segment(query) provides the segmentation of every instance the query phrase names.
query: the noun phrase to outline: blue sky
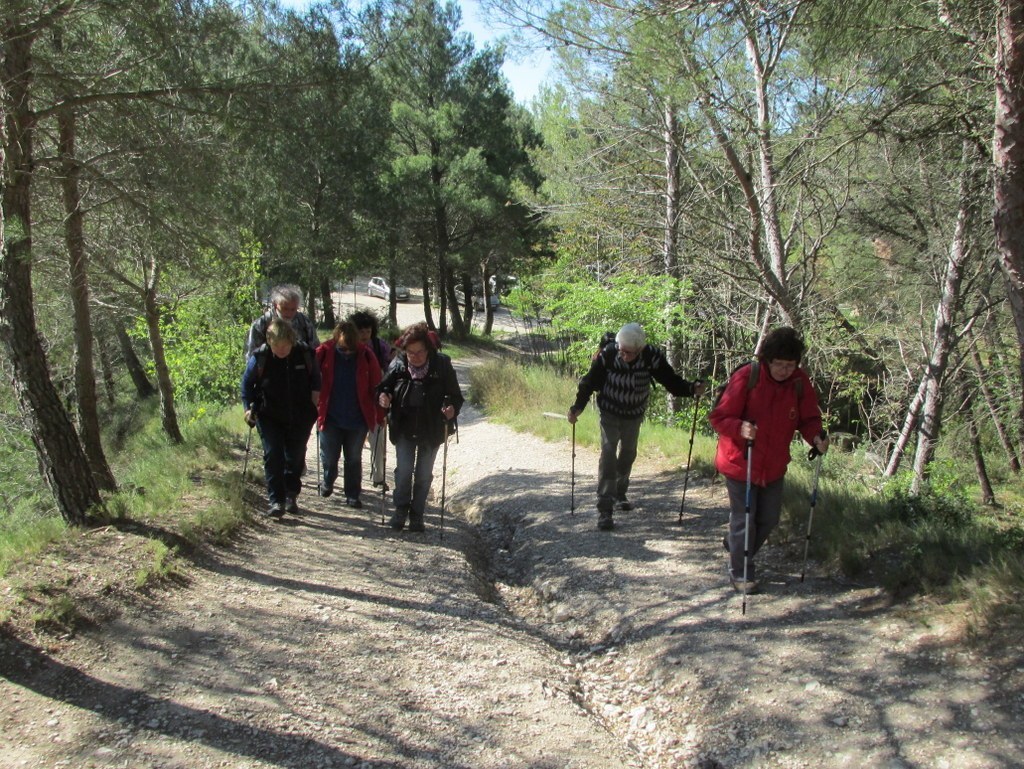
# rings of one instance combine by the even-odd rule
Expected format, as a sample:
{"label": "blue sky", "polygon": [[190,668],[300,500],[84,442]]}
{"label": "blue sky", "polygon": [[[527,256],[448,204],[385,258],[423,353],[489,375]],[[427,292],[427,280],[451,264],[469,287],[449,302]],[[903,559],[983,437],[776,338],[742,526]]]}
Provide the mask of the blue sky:
{"label": "blue sky", "polygon": [[[503,71],[518,102],[527,106],[542,85],[548,79],[551,66],[551,56],[542,48],[531,52],[520,61],[515,61],[511,51],[507,52]],[[503,32],[494,25],[486,23],[482,16],[478,0],[458,0],[463,16],[462,30],[472,35],[478,48],[489,42],[495,42]],[[281,6],[301,10],[310,5],[313,0],[278,0]]]}

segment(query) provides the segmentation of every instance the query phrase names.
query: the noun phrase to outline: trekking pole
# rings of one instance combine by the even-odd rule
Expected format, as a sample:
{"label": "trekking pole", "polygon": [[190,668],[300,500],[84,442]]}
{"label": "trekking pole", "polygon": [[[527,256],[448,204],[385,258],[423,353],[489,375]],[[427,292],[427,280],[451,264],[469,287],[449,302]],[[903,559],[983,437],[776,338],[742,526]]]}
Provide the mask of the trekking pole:
{"label": "trekking pole", "polygon": [[688,484],[692,454],[694,444],[698,410],[699,397],[694,397],[694,408],[692,418],[692,422],[686,468],[684,476],[684,483],[677,525],[682,525],[683,521],[683,515]]}
{"label": "trekking pole", "polygon": [[[571,427],[571,504],[570,513],[573,517],[575,513],[575,469],[576,447],[576,424],[572,422]],[[549,418],[554,418],[566,420],[566,416],[562,414],[550,412],[542,412],[542,416]]]}
{"label": "trekking pole", "polygon": [[322,484],[321,461],[320,456],[320,430],[316,424],[314,424],[314,430],[316,433],[316,446],[317,468],[317,484],[318,496],[322,496],[323,487]]}
{"label": "trekking pole", "polygon": [[574,516],[575,510],[575,469],[576,447],[576,424],[572,422],[572,442],[571,465],[571,508],[570,510],[571,516]]}
{"label": "trekking pole", "polygon": [[[443,541],[444,515],[446,500],[446,474],[449,431],[449,421],[445,416],[444,429],[444,440],[442,470],[442,483],[439,536],[439,541]],[[442,410],[448,406],[449,397],[445,397],[443,404]]]}
{"label": "trekking pole", "polygon": [[747,440],[747,469],[745,499],[745,520],[744,543],[743,588],[743,594],[741,614],[745,615],[748,591],[748,564],[750,553],[751,495],[752,460],[753,440]]}
{"label": "trekking pole", "polygon": [[381,426],[382,433],[382,455],[381,459],[382,465],[382,473],[383,479],[381,485],[381,499],[380,506],[381,524],[383,525],[385,521],[386,497],[387,486],[386,477],[387,441],[387,420],[385,419]]}
{"label": "trekking pole", "polygon": [[251,442],[254,425],[249,425],[250,428],[248,432],[245,449],[245,455],[243,465],[242,480],[243,488],[244,486],[251,447]]}
{"label": "trekking pole", "polygon": [[[808,453],[808,459],[812,461],[817,457],[817,461],[813,478],[805,543],[803,565],[800,578],[800,583],[804,582],[807,566],[812,526],[813,516],[817,500],[818,485],[821,467],[823,459],[823,455],[814,445]],[[826,437],[826,433],[822,430],[821,437]]]}

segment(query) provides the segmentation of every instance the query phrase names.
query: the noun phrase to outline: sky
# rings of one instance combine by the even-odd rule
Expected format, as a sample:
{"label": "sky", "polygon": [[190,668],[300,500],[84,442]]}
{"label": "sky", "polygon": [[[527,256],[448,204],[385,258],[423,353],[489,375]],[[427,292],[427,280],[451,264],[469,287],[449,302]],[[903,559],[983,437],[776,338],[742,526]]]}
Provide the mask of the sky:
{"label": "sky", "polygon": [[[502,70],[517,101],[524,106],[528,105],[550,74],[552,63],[551,55],[542,48],[532,52],[521,61],[515,61],[511,52],[506,52],[506,60]],[[488,24],[483,18],[478,0],[458,0],[463,16],[462,30],[472,35],[477,48],[481,48],[484,44],[497,41],[503,32],[492,24]],[[310,5],[313,0],[278,0],[281,6],[301,11]]]}

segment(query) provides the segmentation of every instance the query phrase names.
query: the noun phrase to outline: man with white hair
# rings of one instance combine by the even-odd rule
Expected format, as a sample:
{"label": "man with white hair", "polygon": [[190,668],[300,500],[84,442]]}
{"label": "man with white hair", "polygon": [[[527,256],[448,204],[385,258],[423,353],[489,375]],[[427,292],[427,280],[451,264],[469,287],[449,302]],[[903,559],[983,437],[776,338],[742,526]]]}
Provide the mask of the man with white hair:
{"label": "man with white hair", "polygon": [[628,323],[619,330],[613,343],[606,344],[594,359],[588,372],[580,380],[575,402],[570,408],[567,416],[570,423],[575,423],[579,414],[583,411],[592,393],[597,393],[597,404],[600,411],[601,447],[598,474],[598,529],[605,530],[613,529],[613,509],[631,511],[632,505],[626,497],[632,465],[636,457],[640,426],[649,398],[652,380],[661,384],[674,396],[700,397],[707,387],[701,381],[689,382],[681,378],[667,361],[662,351],[646,343],[645,333],[638,323]]}
{"label": "man with white hair", "polygon": [[245,358],[247,362],[253,352],[266,343],[266,333],[271,321],[277,318],[290,322],[297,335],[297,341],[304,343],[311,350],[315,350],[319,345],[319,338],[316,328],[310,319],[297,309],[302,305],[303,296],[301,290],[295,285],[283,284],[273,288],[270,294],[271,308],[252,324],[245,345]]}

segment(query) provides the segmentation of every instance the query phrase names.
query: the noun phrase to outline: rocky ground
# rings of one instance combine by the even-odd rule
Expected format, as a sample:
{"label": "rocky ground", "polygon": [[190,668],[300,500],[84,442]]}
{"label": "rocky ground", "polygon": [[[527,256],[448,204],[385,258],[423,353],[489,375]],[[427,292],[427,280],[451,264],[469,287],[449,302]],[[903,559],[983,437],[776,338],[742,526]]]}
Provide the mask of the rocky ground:
{"label": "rocky ground", "polygon": [[[301,516],[256,523],[242,539],[189,565],[181,583],[136,601],[117,616],[74,636],[0,634],[0,767],[383,767],[436,768],[787,767],[970,768],[1024,766],[1024,743],[1019,726],[1024,705],[1024,668],[1019,644],[997,660],[966,647],[956,617],[891,606],[877,589],[840,582],[813,568],[805,582],[799,582],[801,549],[774,542],[764,554],[765,593],[749,597],[746,613],[725,578],[723,488],[691,483],[683,525],[677,525],[681,476],[677,469],[638,465],[632,491],[637,510],[617,514],[615,531],[598,532],[592,502],[596,455],[578,449],[575,515],[570,508],[569,448],[493,425],[467,407],[448,453],[444,529],[435,498],[426,534],[395,533],[381,523],[378,499],[357,511],[305,489]],[[96,550],[116,565],[120,532],[98,532]],[[439,453],[434,488],[440,492],[442,459]]]}

